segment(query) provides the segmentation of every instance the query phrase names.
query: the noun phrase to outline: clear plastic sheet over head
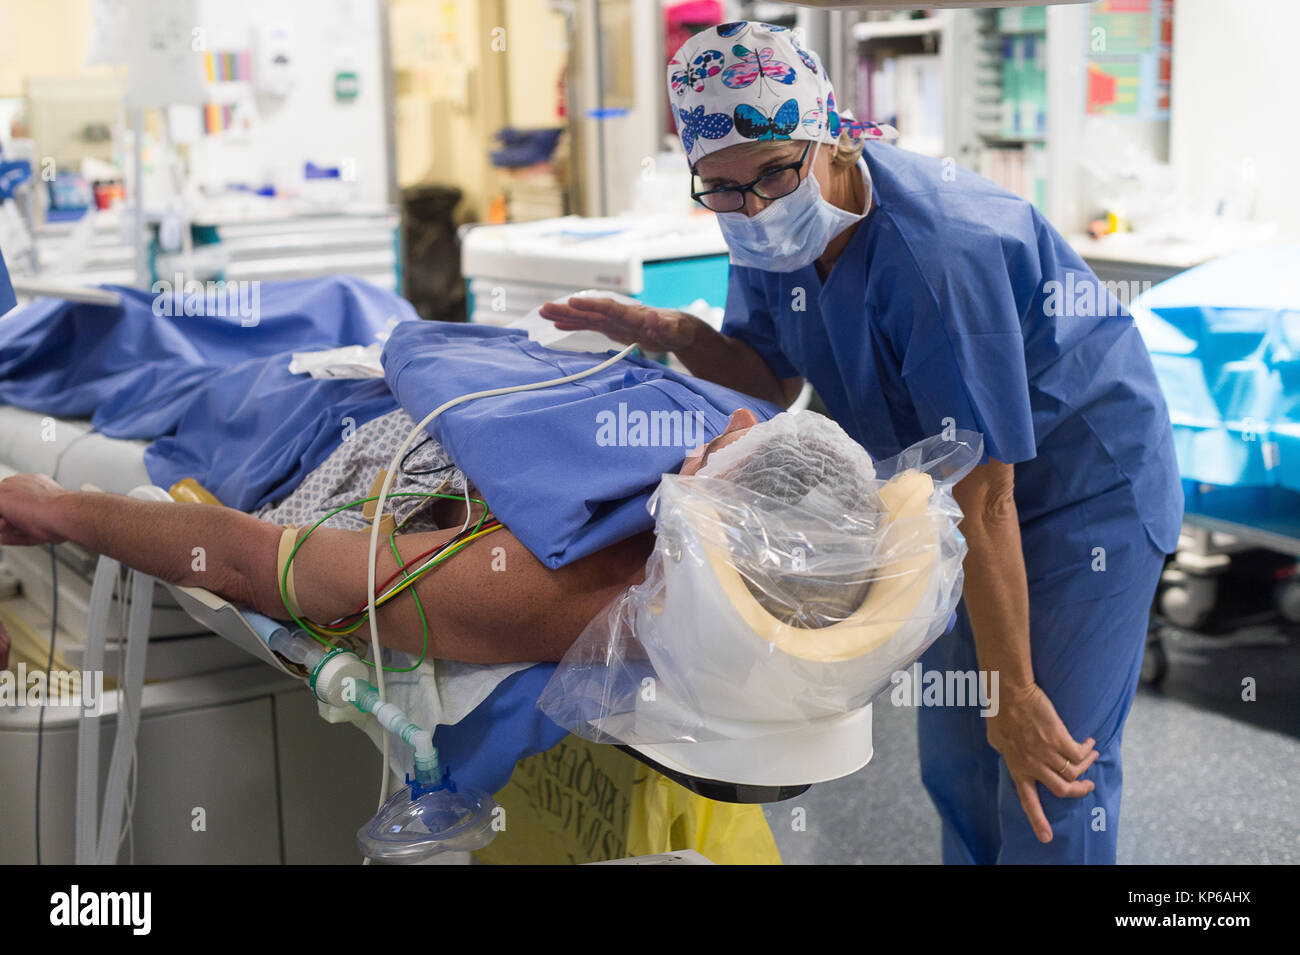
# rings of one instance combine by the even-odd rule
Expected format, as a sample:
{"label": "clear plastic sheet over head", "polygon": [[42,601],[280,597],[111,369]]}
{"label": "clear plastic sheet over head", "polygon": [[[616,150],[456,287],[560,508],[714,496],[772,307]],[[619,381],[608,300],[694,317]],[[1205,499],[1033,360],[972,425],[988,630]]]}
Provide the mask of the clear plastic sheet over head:
{"label": "clear plastic sheet over head", "polygon": [[889,460],[875,461],[836,424],[813,412],[783,413],[710,454],[705,467],[695,475],[665,474],[649,506],[656,520],[656,542],[643,583],[627,588],[593,619],[565,656],[539,699],[539,707],[563,728],[592,741],[641,744],[755,738],[863,707],[947,629],[960,596],[966,543],[957,526],[962,516],[950,490],[982,458],[982,437],[969,430],[928,438]]}

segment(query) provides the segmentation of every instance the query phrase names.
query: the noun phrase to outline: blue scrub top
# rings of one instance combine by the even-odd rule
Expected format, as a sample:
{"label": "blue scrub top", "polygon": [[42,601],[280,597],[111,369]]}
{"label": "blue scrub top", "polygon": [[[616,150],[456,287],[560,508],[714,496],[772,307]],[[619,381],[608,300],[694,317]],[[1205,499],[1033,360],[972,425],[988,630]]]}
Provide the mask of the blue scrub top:
{"label": "blue scrub top", "polygon": [[1015,493],[1030,591],[1049,588],[1069,600],[1110,595],[1123,589],[1150,541],[1166,554],[1176,549],[1183,505],[1168,414],[1146,347],[1126,310],[1030,203],[968,171],[882,143],[868,143],[863,157],[872,182],[873,206],[823,284],[813,265],[787,274],[732,266],[723,332],[753,346],[779,378],[805,376],[836,420],[876,458],[888,457],[949,425],[981,431],[987,457],[1015,465]]}

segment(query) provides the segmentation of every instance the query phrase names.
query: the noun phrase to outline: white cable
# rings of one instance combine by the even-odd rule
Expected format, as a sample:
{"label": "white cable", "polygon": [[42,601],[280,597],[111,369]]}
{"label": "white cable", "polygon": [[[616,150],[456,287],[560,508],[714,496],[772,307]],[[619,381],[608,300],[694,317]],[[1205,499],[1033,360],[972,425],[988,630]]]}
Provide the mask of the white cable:
{"label": "white cable", "polygon": [[129,854],[130,864],[134,865],[134,841],[133,818],[136,803],[138,776],[138,750],[133,743],[131,771],[131,781],[125,820],[122,833],[119,839],[119,853],[123,844],[130,838],[130,845]]}
{"label": "white cable", "polygon": [[[90,712],[83,706],[78,725],[75,839],[75,862],[79,865],[95,864],[98,856],[100,736],[102,705],[99,712]],[[103,670],[109,615],[114,592],[119,582],[119,562],[101,555],[98,560],[92,584],[82,666],[84,672],[93,673]],[[125,600],[125,587],[121,599]]]}
{"label": "white cable", "polygon": [[464,484],[466,511],[466,515],[464,523],[461,529],[458,533],[463,533],[468,529],[473,513],[472,505],[470,500],[469,483],[467,476],[463,476]]}
{"label": "white cable", "polygon": [[[119,853],[123,844],[130,836],[130,864],[134,864],[134,839],[133,820],[136,803],[138,776],[138,739],[133,736],[131,756],[130,791],[122,831],[119,838],[118,851]],[[129,633],[126,602],[120,601],[122,611],[121,634]],[[119,681],[119,697],[122,707],[129,706],[120,690],[124,683],[124,679]],[[136,714],[133,718],[133,723],[138,726],[140,715]],[[121,653],[120,665],[124,666],[125,653]],[[122,592],[126,593],[126,586],[123,582]]]}
{"label": "white cable", "polygon": [[[125,713],[129,705],[126,699],[126,682],[125,669],[126,647],[126,635],[129,631],[128,614],[128,601],[122,598],[119,602],[119,630],[117,686],[118,706],[119,714]],[[129,582],[130,569],[124,568],[119,571],[120,591],[123,595],[129,592]],[[128,831],[129,823],[125,821],[119,834],[118,847],[119,853]],[[132,769],[134,769],[134,746],[133,744]]]}
{"label": "white cable", "polygon": [[[473,392],[448,400],[436,408],[414,427],[396,453],[387,471],[376,502],[369,546],[367,598],[368,619],[376,676],[376,688],[381,702],[386,700],[381,650],[378,637],[376,591],[378,543],[385,503],[403,456],[416,437],[424,433],[426,427],[446,410],[470,400],[561,385],[583,378],[605,369],[621,360],[637,347],[634,343],[601,363],[581,372],[551,380]],[[390,764],[389,734],[384,733],[383,775],[379,805],[381,809],[389,796]],[[468,497],[468,476],[466,476],[466,492]]]}
{"label": "white cable", "polygon": [[100,865],[115,864],[120,847],[124,813],[130,776],[136,760],[136,739],[139,729],[155,581],[151,576],[131,570],[129,623],[122,651],[125,655],[124,686],[119,686],[120,705],[116,722],[116,731],[105,788],[98,834],[97,858]]}

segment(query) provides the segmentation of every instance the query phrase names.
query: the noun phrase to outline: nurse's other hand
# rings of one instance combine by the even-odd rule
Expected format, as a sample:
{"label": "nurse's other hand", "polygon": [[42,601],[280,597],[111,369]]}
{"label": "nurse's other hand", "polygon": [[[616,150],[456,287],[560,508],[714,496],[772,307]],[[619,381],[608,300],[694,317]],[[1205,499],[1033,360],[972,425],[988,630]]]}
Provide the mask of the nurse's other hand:
{"label": "nurse's other hand", "polygon": [[1096,785],[1091,781],[1078,779],[1100,757],[1092,737],[1081,743],[1074,741],[1044,691],[1036,683],[1025,688],[1003,689],[997,713],[988,719],[987,734],[990,745],[1002,755],[1015,786],[1023,809],[1037,837],[1044,843],[1051,842],[1052,830],[1043,811],[1035,782],[1040,783],[1054,795],[1063,798],[1079,798],[1093,791]]}
{"label": "nurse's other hand", "polygon": [[0,481],[0,545],[21,546],[62,543],[66,538],[55,530],[59,502],[69,492],[45,475],[35,474],[17,474]]}
{"label": "nurse's other hand", "polygon": [[607,298],[576,296],[568,299],[567,303],[545,303],[540,310],[541,316],[555,323],[558,328],[566,331],[595,330],[622,344],[639,344],[653,351],[675,351],[689,346],[693,339],[695,318],[687,313],[677,310],[655,308],[639,304],[631,305]]}

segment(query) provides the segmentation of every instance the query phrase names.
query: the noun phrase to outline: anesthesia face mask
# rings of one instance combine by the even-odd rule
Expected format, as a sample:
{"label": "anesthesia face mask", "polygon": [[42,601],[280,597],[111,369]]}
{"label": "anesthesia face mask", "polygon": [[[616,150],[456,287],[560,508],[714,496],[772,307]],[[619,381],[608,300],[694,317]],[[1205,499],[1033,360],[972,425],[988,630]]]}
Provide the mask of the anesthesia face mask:
{"label": "anesthesia face mask", "polygon": [[949,488],[980,459],[979,435],[959,433],[956,442],[933,438],[886,462],[875,462],[832,421],[813,413],[781,414],[710,455],[706,467],[694,476],[665,475],[652,501],[657,539],[644,583],[628,589],[590,624],[560,664],[539,705],[561,725],[585,738],[631,744],[667,767],[726,780],[772,786],[820,781],[853,772],[870,758],[870,700],[947,628],[959,596],[965,543],[956,527],[960,514]]}

